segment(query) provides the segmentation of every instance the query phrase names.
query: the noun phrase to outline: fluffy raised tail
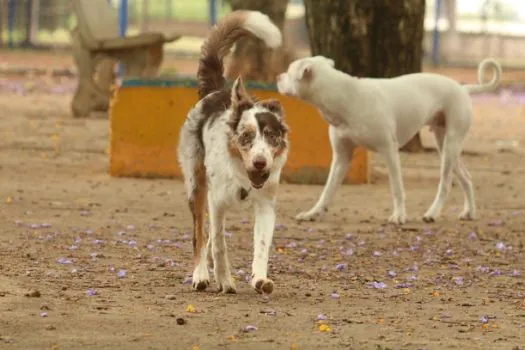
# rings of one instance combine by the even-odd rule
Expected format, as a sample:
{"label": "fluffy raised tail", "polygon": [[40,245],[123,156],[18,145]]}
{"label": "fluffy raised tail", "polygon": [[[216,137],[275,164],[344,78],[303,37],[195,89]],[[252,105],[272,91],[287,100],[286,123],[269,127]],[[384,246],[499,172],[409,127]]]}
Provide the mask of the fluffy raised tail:
{"label": "fluffy raised tail", "polygon": [[[499,63],[495,59],[491,58],[487,58],[480,63],[478,67],[478,84],[470,84],[464,85],[469,93],[476,93],[489,92],[495,90],[499,85],[501,79],[502,69]],[[491,81],[485,84],[485,73],[488,66],[491,66],[493,71],[493,76]]]}
{"label": "fluffy raised tail", "polygon": [[198,90],[200,99],[215,91],[222,89],[225,83],[224,74],[223,58],[228,54],[232,46],[241,38],[247,36],[252,36],[260,39],[270,48],[278,48],[282,43],[282,34],[275,24],[267,16],[260,12],[256,11],[234,11],[223,18],[217,25],[213,27],[207,39],[202,46],[197,77],[199,86]]}

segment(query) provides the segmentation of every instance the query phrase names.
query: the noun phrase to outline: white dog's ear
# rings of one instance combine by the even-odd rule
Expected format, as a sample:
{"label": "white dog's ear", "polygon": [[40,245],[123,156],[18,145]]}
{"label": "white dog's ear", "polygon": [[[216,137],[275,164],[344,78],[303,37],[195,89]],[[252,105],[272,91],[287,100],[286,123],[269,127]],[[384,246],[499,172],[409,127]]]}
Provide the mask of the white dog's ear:
{"label": "white dog's ear", "polygon": [[251,101],[251,97],[250,96],[247,92],[244,86],[242,77],[240,75],[235,81],[232,87],[231,94],[231,100],[233,105],[235,105],[239,104],[239,102],[246,100]]}
{"label": "white dog's ear", "polygon": [[307,63],[302,66],[299,71],[299,78],[300,80],[307,79],[305,80],[311,79],[313,73],[312,71],[312,67],[311,65]]}

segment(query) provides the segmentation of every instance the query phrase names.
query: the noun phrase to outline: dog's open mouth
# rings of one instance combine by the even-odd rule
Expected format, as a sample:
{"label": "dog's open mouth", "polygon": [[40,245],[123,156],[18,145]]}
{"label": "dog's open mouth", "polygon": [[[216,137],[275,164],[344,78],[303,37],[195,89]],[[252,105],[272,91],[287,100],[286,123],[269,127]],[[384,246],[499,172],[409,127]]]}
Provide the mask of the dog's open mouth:
{"label": "dog's open mouth", "polygon": [[258,189],[262,188],[268,179],[271,173],[267,172],[252,171],[248,173],[251,184],[253,188]]}

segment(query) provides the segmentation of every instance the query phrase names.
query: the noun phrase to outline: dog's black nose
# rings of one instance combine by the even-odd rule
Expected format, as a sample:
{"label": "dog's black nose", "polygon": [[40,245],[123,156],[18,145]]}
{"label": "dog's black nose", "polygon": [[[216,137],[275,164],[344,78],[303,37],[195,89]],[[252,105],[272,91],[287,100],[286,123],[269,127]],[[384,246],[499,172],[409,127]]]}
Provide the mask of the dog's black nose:
{"label": "dog's black nose", "polygon": [[257,157],[253,162],[253,164],[254,168],[258,170],[262,170],[266,167],[267,163],[265,158],[261,157]]}

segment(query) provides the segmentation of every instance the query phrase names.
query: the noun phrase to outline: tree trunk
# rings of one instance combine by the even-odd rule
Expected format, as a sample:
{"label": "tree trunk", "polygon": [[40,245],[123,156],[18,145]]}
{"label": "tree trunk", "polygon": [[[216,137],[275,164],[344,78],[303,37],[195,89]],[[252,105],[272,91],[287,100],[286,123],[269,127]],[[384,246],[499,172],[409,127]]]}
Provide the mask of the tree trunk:
{"label": "tree trunk", "polygon": [[[272,83],[276,82],[276,76],[285,71],[292,59],[291,55],[284,46],[278,49],[271,51],[259,40],[248,38],[243,38],[237,43],[235,48],[226,67],[226,77],[230,79],[234,79],[241,74],[244,79]],[[232,11],[237,10],[256,10],[268,15],[284,35],[285,16],[288,0],[230,0]]]}
{"label": "tree trunk", "polygon": [[[373,0],[304,0],[310,43],[313,55],[322,55],[334,59],[336,68],[350,75],[361,77],[387,78],[421,71],[423,54],[422,42],[424,33],[425,0],[391,0],[387,1]],[[416,152],[423,150],[419,133],[414,138],[401,148],[401,150]]]}
{"label": "tree trunk", "polygon": [[40,29],[48,30],[52,32],[59,28],[61,20],[60,12],[61,8],[60,0],[39,0],[39,21]]}

